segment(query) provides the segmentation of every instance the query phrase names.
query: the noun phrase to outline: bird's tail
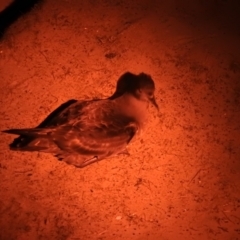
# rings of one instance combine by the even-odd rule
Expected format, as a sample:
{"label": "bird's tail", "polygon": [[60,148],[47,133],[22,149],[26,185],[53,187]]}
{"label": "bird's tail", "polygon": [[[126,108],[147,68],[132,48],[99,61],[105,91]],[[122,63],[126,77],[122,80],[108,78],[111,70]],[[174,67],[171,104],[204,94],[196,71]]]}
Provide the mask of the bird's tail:
{"label": "bird's tail", "polygon": [[24,136],[41,137],[48,136],[50,132],[50,129],[34,128],[28,128],[24,129],[13,129],[3,130],[2,132],[10,134],[20,135]]}
{"label": "bird's tail", "polygon": [[2,131],[2,132],[12,134],[20,135],[20,136],[13,140],[13,141],[9,146],[11,150],[26,151],[39,151],[46,152],[55,151],[56,145],[52,142],[50,138],[48,138],[51,132],[51,129],[35,128],[28,128],[24,129],[11,129]]}

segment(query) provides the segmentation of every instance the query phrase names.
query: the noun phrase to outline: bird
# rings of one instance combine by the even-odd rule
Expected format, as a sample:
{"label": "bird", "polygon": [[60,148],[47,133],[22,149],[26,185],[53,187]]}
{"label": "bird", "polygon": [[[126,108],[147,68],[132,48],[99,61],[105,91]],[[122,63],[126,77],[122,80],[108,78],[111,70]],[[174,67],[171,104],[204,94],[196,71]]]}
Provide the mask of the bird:
{"label": "bird", "polygon": [[85,167],[91,164],[116,155],[123,154],[128,154],[127,146],[132,140],[136,136],[144,129],[147,119],[149,103],[156,107],[157,111],[159,108],[154,96],[155,90],[155,84],[151,76],[143,72],[137,75],[130,72],[126,72],[118,79],[115,92],[109,97],[104,99],[80,100],[72,99],[63,104],[47,116],[46,119],[35,128],[13,129],[3,130],[4,133],[19,135],[9,146],[11,150],[22,151],[35,151],[49,153],[53,154],[59,160],[79,168]]}

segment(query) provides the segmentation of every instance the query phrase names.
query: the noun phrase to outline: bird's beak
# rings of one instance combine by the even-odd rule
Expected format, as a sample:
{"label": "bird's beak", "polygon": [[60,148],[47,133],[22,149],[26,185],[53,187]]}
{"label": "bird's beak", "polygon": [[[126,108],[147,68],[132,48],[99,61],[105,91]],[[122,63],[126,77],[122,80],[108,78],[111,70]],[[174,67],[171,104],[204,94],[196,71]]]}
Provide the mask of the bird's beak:
{"label": "bird's beak", "polygon": [[149,99],[151,103],[155,106],[158,111],[159,111],[159,109],[158,104],[157,104],[154,96]]}

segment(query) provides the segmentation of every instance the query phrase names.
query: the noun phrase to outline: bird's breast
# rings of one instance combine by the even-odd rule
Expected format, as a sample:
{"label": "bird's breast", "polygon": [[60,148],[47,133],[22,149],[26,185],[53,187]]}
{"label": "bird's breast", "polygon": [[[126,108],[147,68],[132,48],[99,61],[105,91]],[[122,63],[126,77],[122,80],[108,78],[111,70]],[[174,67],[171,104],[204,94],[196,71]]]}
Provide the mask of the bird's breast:
{"label": "bird's breast", "polygon": [[128,96],[127,94],[115,100],[117,103],[120,110],[122,114],[132,118],[136,120],[139,125],[143,125],[146,123],[148,114],[148,104],[147,102],[136,99],[135,97],[129,94]]}

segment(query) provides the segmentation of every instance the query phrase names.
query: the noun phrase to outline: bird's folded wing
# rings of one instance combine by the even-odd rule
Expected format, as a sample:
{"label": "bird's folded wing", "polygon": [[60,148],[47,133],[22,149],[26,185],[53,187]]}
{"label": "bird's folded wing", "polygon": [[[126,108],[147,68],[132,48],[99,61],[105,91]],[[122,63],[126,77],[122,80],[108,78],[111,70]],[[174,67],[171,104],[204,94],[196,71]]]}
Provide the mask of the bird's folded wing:
{"label": "bird's folded wing", "polygon": [[54,141],[61,150],[87,155],[96,155],[103,154],[107,151],[111,152],[115,152],[119,149],[126,147],[137,131],[138,128],[136,124],[131,122],[122,128],[119,127],[114,129],[110,127],[109,128],[93,127],[90,129],[85,129],[82,131],[75,126],[62,126],[57,129],[53,132],[52,137]]}
{"label": "bird's folded wing", "polygon": [[56,123],[58,119],[58,118],[61,114],[63,112],[71,106],[69,105],[73,105],[72,104],[77,102],[77,100],[73,99],[70,100],[62,104],[48,115],[36,128],[41,128],[48,127],[54,125],[56,125]]}

